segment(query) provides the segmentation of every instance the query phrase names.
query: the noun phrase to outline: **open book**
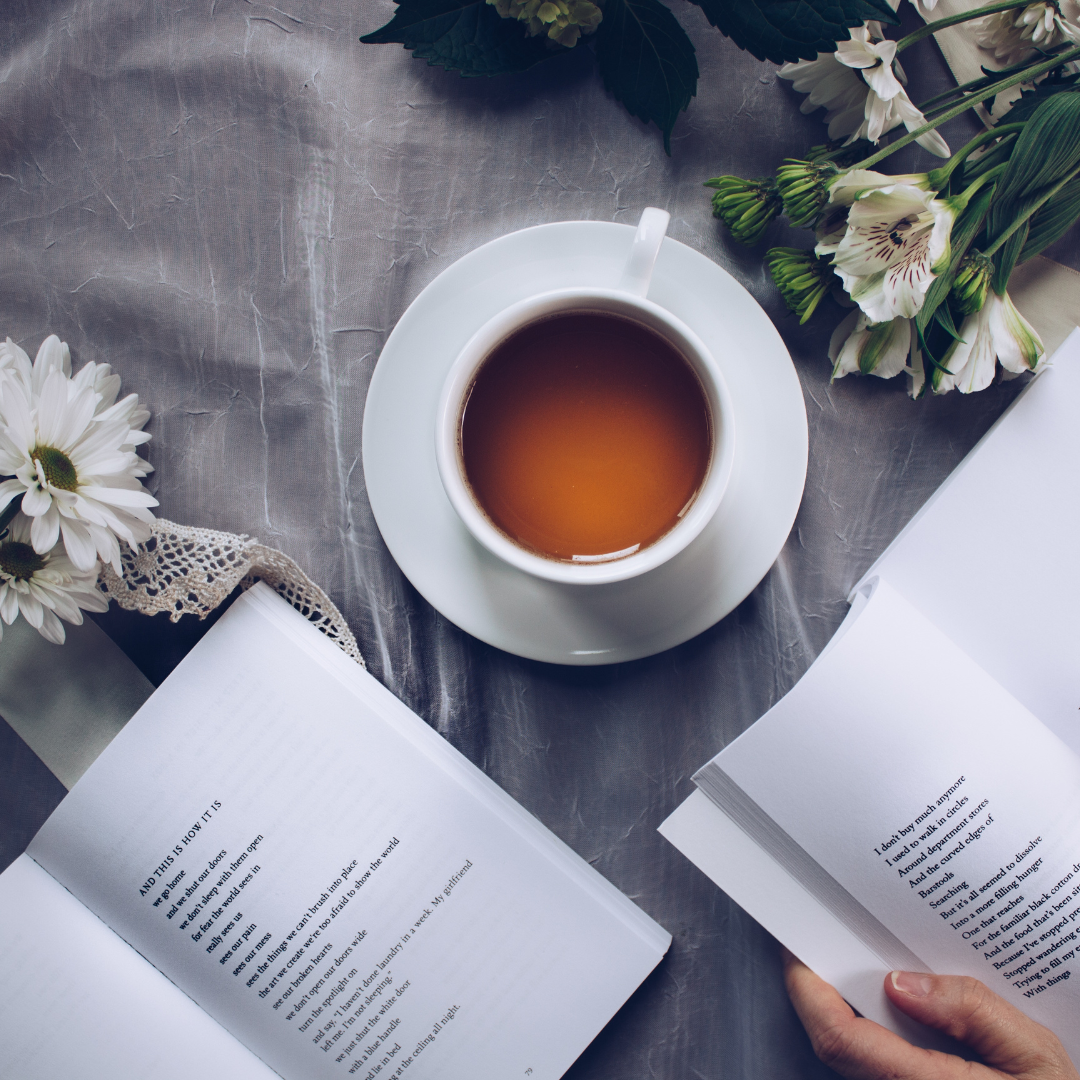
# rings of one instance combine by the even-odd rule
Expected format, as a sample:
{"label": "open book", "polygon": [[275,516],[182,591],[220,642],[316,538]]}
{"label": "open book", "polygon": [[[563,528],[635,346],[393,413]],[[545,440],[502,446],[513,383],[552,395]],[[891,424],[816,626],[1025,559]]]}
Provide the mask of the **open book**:
{"label": "open book", "polygon": [[0,878],[0,1077],[189,1080],[193,1077],[370,1080],[377,1078],[556,1078],[562,1074],[663,956],[671,937],[273,592],[260,584],[238,599],[88,770],[17,861]]}
{"label": "open book", "polygon": [[1080,717],[1080,478],[1080,334],[1079,330],[1059,349],[1054,366],[1031,384],[854,589],[850,614],[820,657],[782,701],[694,775],[697,788],[659,830],[744,908],[867,1016],[917,1041],[929,1041],[928,1033],[893,1009],[882,991],[883,977],[891,968],[971,975],[1053,1030],[1080,1063]]}

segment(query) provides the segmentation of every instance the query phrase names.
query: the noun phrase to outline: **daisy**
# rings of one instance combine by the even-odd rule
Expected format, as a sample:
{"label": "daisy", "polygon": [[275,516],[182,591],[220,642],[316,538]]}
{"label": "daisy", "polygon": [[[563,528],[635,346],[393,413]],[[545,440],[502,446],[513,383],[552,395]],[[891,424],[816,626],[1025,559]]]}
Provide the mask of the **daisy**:
{"label": "daisy", "polygon": [[72,563],[81,570],[91,570],[98,556],[121,572],[118,536],[133,547],[149,538],[155,500],[139,482],[153,467],[135,453],[135,446],[150,439],[140,428],[148,418],[134,394],[116,403],[118,380],[105,365],[87,365],[74,380],[69,378],[70,359],[66,345],[53,336],[44,342],[32,367],[8,345],[6,356],[15,358],[0,375],[0,475],[15,474],[0,484],[0,512],[20,497],[22,511],[32,519],[31,542],[38,555],[51,551],[61,534]]}
{"label": "daisy", "polygon": [[857,193],[850,208],[843,237],[835,245],[834,268],[848,293],[873,323],[884,323],[898,317],[913,318],[922,306],[928,287],[949,261],[951,230],[957,211],[951,200],[939,200],[935,193],[910,184],[898,183]]}
{"label": "daisy", "polygon": [[[780,77],[791,81],[795,90],[808,95],[800,109],[806,115],[821,107],[825,107],[829,138],[835,140],[846,137],[845,146],[864,138],[876,145],[883,134],[901,125],[912,131],[926,124],[925,117],[911,101],[903,87],[907,80],[896,54],[896,42],[886,39],[879,23],[872,21],[851,30],[850,40],[837,43],[836,52],[818,54],[815,60],[784,64],[777,72]],[[949,157],[951,152],[946,142],[936,130],[930,130],[915,141],[937,156]]]}
{"label": "daisy", "polygon": [[980,30],[975,39],[980,46],[993,52],[994,56],[1007,67],[1021,63],[1039,51],[1048,51],[1066,42],[1080,43],[1080,2],[1076,0],[1058,0],[1054,2],[1033,3],[1021,8],[1006,11],[980,19]]}
{"label": "daisy", "polygon": [[59,545],[46,554],[38,554],[29,541],[32,526],[29,518],[19,512],[12,521],[6,535],[0,542],[0,637],[5,623],[11,625],[20,613],[44,637],[54,644],[63,644],[66,634],[60,619],[79,626],[83,620],[82,610],[104,612],[109,604],[96,587],[97,570],[83,571],[74,566]]}
{"label": "daisy", "polygon": [[997,360],[1007,372],[1039,371],[1045,364],[1045,348],[1038,334],[1016,309],[1007,293],[999,295],[991,288],[981,309],[966,317],[960,328],[960,340],[954,342],[941,363],[945,371],[936,370],[934,374],[934,392],[940,394],[956,388],[962,393],[976,392],[989,386],[995,374]]}

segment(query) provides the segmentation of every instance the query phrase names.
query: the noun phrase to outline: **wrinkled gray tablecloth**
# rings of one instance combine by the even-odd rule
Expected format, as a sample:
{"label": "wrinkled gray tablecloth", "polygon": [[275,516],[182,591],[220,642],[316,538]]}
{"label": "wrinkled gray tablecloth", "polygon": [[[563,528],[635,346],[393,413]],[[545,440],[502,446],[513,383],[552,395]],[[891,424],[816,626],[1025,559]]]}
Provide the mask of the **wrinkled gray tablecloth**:
{"label": "wrinkled gray tablecloth", "polygon": [[[849,378],[830,387],[824,351],[839,308],[801,329],[785,313],[754,252],[735,246],[714,223],[701,181],[720,172],[763,173],[823,136],[819,119],[800,117],[791,88],[708,26],[697,7],[672,0],[698,49],[702,84],[665,157],[657,132],[628,117],[604,91],[584,49],[513,79],[465,80],[413,60],[401,48],[357,43],[393,13],[390,0],[113,0],[5,0],[0,36],[0,330],[33,351],[49,331],[69,341],[75,362],[109,361],[152,410],[152,484],[167,518],[254,535],[294,556],[348,617],[374,674],[675,935],[670,955],[571,1071],[576,1080],[823,1077],[785,996],[774,942],[654,831],[691,788],[690,774],[789,689],[842,620],[845,592],[1013,397],[1019,384],[912,404],[899,381]],[[695,640],[655,658],[611,668],[568,669],[519,660],[469,638],[423,602],[388,557],[366,500],[359,445],[366,388],[389,331],[421,288],[466,251],[503,233],[537,223],[578,218],[634,222],[646,204],[672,211],[671,235],[721,263],[751,290],[780,326],[803,382],[810,429],[810,462],[802,511],[777,565],[737,612]],[[113,612],[100,622],[157,682],[202,630]],[[2,742],[0,817],[17,832],[31,803],[43,814],[63,792],[8,733]],[[926,97],[947,84],[948,73],[930,42],[904,63]],[[929,574],[952,573],[963,552],[944,552]],[[1056,252],[1075,265],[1074,240]],[[782,244],[790,235],[778,224],[768,239]],[[955,147],[972,126],[949,129]]]}

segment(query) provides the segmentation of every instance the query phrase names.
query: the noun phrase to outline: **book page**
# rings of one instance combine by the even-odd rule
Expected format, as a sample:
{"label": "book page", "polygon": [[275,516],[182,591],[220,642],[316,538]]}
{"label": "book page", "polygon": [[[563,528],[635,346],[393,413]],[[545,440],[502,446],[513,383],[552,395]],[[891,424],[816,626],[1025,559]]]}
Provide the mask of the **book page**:
{"label": "book page", "polygon": [[881,960],[880,977],[896,966],[972,975],[1055,1031],[1079,1061],[1080,1040],[1075,1023],[1080,997],[1077,931],[1080,926],[1080,759],[883,581],[839,642],[817,661],[789,694],[694,778],[710,796]]}
{"label": "book page", "polygon": [[858,1001],[860,1013],[921,1046],[949,1050],[947,1042],[896,1009],[884,994],[881,959],[708,798],[701,789],[692,793],[661,825],[658,831],[762,926],[841,993],[847,1001]]}
{"label": "book page", "polygon": [[1058,350],[1049,369],[1034,380],[855,587],[880,575],[1075,751],[1080,752],[1080,565],[1075,554],[1080,528],[1080,422],[1080,333],[1077,329]]}
{"label": "book page", "polygon": [[661,958],[670,938],[267,587],[259,585],[235,603],[94,764],[37,836],[29,854],[285,1079],[474,1076],[559,1077]]}
{"label": "book page", "polygon": [[0,876],[0,951],[5,976],[0,984],[0,1079],[5,1080],[55,1080],[66,1075],[88,1080],[180,1080],[221,1076],[236,1080],[274,1080],[275,1074],[222,1028],[24,854]]}

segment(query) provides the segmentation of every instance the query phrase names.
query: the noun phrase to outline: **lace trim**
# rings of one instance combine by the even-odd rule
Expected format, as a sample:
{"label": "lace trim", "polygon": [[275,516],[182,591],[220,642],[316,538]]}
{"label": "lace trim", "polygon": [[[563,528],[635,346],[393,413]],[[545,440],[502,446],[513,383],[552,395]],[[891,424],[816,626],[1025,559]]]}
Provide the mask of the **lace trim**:
{"label": "lace trim", "polygon": [[202,620],[220,605],[238,584],[244,590],[261,580],[268,584],[362,667],[364,662],[353,634],[336,606],[290,557],[247,536],[182,525],[160,518],[154,520],[151,538],[134,551],[122,544],[123,577],[119,577],[106,565],[99,579],[99,589],[122,608],[152,615],[166,611],[174,623],[186,614],[196,614]]}

